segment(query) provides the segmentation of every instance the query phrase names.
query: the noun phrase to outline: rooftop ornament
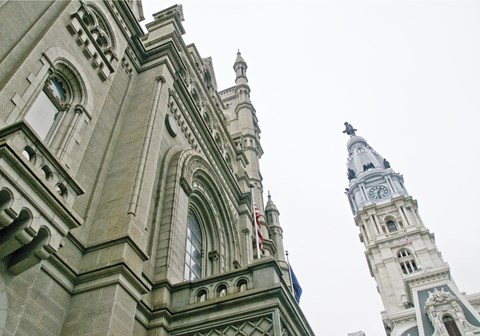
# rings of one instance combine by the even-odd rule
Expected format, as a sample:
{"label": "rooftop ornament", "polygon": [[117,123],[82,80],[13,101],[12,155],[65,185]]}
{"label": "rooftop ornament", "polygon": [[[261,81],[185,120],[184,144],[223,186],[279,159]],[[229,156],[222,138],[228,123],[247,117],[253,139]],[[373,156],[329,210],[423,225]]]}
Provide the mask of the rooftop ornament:
{"label": "rooftop ornament", "polygon": [[352,136],[356,136],[355,132],[357,131],[350,123],[346,122],[344,123],[345,127],[345,130],[341,132],[346,134]]}

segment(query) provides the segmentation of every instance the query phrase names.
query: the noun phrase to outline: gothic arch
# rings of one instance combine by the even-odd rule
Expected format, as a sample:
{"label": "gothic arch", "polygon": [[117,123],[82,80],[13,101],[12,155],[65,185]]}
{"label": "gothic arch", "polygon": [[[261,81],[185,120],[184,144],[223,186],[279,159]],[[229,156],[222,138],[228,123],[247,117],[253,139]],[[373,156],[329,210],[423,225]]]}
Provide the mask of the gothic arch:
{"label": "gothic arch", "polygon": [[227,232],[233,239],[232,243],[235,248],[236,252],[233,256],[237,257],[239,246],[239,235],[237,221],[232,204],[230,203],[228,195],[223,186],[223,184],[215,171],[206,160],[206,159],[193,150],[188,150],[182,153],[180,166],[182,170],[181,175],[181,182],[183,187],[193,193],[193,188],[197,188],[197,192],[206,192],[200,190],[202,184],[208,187],[207,191],[211,194],[214,204],[218,207],[218,211],[221,211],[222,218],[221,219],[225,221],[224,226],[228,229]]}
{"label": "gothic arch", "polygon": [[[215,171],[203,157],[192,151],[189,156],[186,152],[184,163],[181,164],[182,169],[181,178],[182,187],[187,190],[192,201],[203,199],[208,204],[214,205],[209,210],[210,216],[208,226],[209,226],[211,238],[215,243],[211,245],[219,250],[219,256],[226,264],[222,266],[229,270],[234,261],[239,259],[239,235],[238,224],[233,207],[219,177]],[[224,245],[225,251],[221,250]]]}
{"label": "gothic arch", "polygon": [[83,21],[91,32],[93,36],[94,33],[97,37],[97,42],[98,43],[98,37],[104,37],[105,39],[105,45],[98,44],[104,49],[110,49],[113,51],[115,50],[117,43],[116,39],[115,32],[106,16],[99,6],[93,2],[87,2],[86,5],[86,12],[83,18]]}
{"label": "gothic arch", "polygon": [[225,189],[226,181],[215,170],[202,155],[192,149],[186,149],[176,145],[168,151],[162,163],[162,171],[159,180],[159,207],[153,223],[152,234],[155,238],[156,262],[155,266],[156,280],[166,277],[175,282],[183,280],[184,270],[178,269],[178,265],[183,262],[176,250],[185,244],[188,212],[192,210],[201,219],[205,236],[207,242],[202,248],[204,252],[203,264],[205,268],[202,274],[207,275],[215,274],[224,270],[233,269],[240,258],[240,240],[237,209],[232,203],[229,191]]}
{"label": "gothic arch", "polygon": [[[47,59],[54,69],[54,71],[59,71],[65,76],[68,81],[74,83],[73,93],[77,93],[79,97],[81,97],[78,103],[83,106],[86,110],[91,111],[93,108],[93,103],[89,97],[91,96],[92,90],[90,83],[86,79],[88,78],[87,74],[83,71],[82,67],[68,51],[58,47],[51,47],[45,51],[44,55]],[[44,77],[43,81],[47,79]]]}

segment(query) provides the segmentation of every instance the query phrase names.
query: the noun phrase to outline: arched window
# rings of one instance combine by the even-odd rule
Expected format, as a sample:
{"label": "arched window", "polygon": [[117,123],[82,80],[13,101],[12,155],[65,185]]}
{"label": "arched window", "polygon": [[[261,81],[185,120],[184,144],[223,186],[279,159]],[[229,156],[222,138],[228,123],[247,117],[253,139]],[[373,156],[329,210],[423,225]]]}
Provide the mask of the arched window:
{"label": "arched window", "polygon": [[390,233],[398,231],[397,226],[394,220],[389,220],[386,222],[387,228]]}
{"label": "arched window", "polygon": [[206,289],[202,289],[197,292],[196,301],[197,302],[203,302],[207,300],[207,296],[208,294]]}
{"label": "arched window", "polygon": [[84,9],[85,13],[82,18],[83,23],[86,25],[95,41],[103,52],[109,49],[113,49],[115,46],[115,42],[111,27],[110,26],[104,15],[95,5],[90,5]]}
{"label": "arched window", "polygon": [[202,243],[203,243],[201,230],[199,222],[197,216],[191,211],[188,216],[187,225],[187,231],[186,248],[185,261],[184,280],[194,280],[200,278],[202,275]]}
{"label": "arched window", "polygon": [[442,319],[446,329],[449,336],[461,336],[461,334],[456,324],[454,319],[451,316],[447,315]]}
{"label": "arched window", "polygon": [[216,291],[217,297],[223,297],[227,295],[228,291],[227,286],[224,284],[222,284],[218,286]]}
{"label": "arched window", "polygon": [[67,83],[60,75],[53,75],[47,79],[42,90],[30,107],[25,117],[25,119],[32,127],[35,130],[42,140],[48,141],[52,136],[54,127],[59,120],[59,116],[62,111],[66,109],[72,97],[71,92]]}
{"label": "arched window", "polygon": [[248,283],[246,279],[242,279],[237,282],[237,291],[239,292],[243,292],[247,290],[248,288]]}
{"label": "arched window", "polygon": [[410,251],[406,249],[402,249],[397,253],[397,257],[399,261],[400,266],[404,274],[408,274],[412,273],[418,269],[414,258]]}

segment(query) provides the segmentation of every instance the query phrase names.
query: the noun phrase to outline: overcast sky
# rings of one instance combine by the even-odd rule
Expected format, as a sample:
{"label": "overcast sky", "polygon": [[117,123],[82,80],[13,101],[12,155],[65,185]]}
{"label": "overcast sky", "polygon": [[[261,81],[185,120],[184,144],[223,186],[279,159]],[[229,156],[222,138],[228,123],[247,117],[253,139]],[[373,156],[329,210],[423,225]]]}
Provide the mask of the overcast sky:
{"label": "overcast sky", "polygon": [[[387,159],[395,171],[403,174],[407,191],[418,201],[420,214],[426,226],[435,234],[437,245],[451,268],[453,278],[461,291],[472,293],[480,290],[480,273],[477,259],[480,248],[479,193],[480,61],[480,1],[284,1],[231,1],[179,0],[184,10],[185,41],[196,45],[203,57],[212,56],[219,90],[234,85],[233,63],[239,48],[247,64],[251,96],[259,121],[264,152],[261,163],[265,191],[270,190],[279,211],[286,249],[303,289],[301,307],[317,336],[343,336],[361,329],[369,336],[384,336],[380,313],[383,309],[374,279],[370,276],[364,254],[344,190],[348,185],[346,166],[348,136],[342,133],[344,121],[350,122],[375,150]],[[175,1],[143,0],[146,20],[151,21],[152,13],[173,5]]]}

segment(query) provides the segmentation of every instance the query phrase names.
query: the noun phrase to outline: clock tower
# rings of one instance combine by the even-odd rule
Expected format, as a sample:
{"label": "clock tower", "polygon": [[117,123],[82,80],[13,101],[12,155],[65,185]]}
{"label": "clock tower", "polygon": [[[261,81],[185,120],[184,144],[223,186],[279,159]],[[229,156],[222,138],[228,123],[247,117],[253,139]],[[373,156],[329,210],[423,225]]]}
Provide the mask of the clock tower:
{"label": "clock tower", "polygon": [[348,153],[347,170],[349,186],[346,192],[354,217],[355,223],[360,232],[360,241],[365,245],[365,253],[369,269],[376,282],[385,310],[381,313],[387,336],[467,336],[480,335],[480,293],[469,295],[460,292],[452,279],[449,266],[444,260],[436,245],[434,236],[424,224],[419,214],[417,202],[408,193],[404,184],[403,176],[393,170],[389,162],[372,148],[364,138],[356,135],[356,129],[346,122],[344,133],[350,136],[347,146]]}

